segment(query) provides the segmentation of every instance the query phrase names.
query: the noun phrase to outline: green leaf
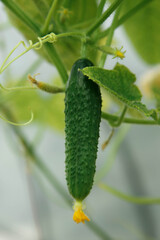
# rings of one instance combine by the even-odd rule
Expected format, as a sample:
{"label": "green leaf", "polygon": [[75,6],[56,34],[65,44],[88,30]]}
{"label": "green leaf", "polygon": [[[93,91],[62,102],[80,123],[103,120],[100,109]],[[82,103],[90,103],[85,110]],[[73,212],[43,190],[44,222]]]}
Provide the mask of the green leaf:
{"label": "green leaf", "polygon": [[136,79],[135,74],[131,73],[129,69],[123,65],[121,65],[117,63],[113,70],[108,70],[96,67],[89,67],[85,68],[82,70],[83,74],[87,76],[92,80],[98,84],[100,86],[106,89],[107,91],[115,96],[121,101],[128,106],[144,113],[145,115],[154,117],[153,116],[155,111],[151,110],[148,110],[146,106],[140,102],[142,96],[139,89],[138,88],[134,83]]}
{"label": "green leaf", "polygon": [[150,109],[147,109],[146,105],[141,103],[142,102],[132,102],[134,103],[130,102],[129,106],[139,111],[144,113],[146,116],[150,116],[154,119],[157,120],[157,115],[155,110],[154,109],[148,110]]}
{"label": "green leaf", "polygon": [[5,103],[12,109],[14,114],[15,114],[17,121],[20,122],[24,121],[30,117],[30,111],[32,111],[34,115],[33,119],[32,124],[37,123],[42,126],[49,127],[53,128],[59,131],[64,132],[64,94],[52,94],[44,93],[37,89],[38,90],[28,90],[14,91],[10,93],[1,93],[1,98],[4,99],[6,98]]}
{"label": "green leaf", "polygon": [[[135,48],[139,54],[146,62],[151,64],[158,63],[160,62],[160,8],[160,1],[158,0],[154,0],[147,4],[143,9],[138,12],[132,17],[125,22],[124,26],[126,31],[129,37]],[[124,14],[134,7],[135,6],[140,3],[140,0],[135,0],[133,1],[129,0],[125,0],[122,9],[122,13]]]}
{"label": "green leaf", "polygon": [[98,84],[106,89],[115,96],[119,98],[121,100],[125,102],[132,101],[140,101],[142,96],[139,90],[134,84],[134,83],[136,79],[135,75],[129,71],[126,67],[117,63],[113,70],[108,70],[96,67],[89,67],[85,68],[82,70],[83,74],[87,75],[87,76]]}

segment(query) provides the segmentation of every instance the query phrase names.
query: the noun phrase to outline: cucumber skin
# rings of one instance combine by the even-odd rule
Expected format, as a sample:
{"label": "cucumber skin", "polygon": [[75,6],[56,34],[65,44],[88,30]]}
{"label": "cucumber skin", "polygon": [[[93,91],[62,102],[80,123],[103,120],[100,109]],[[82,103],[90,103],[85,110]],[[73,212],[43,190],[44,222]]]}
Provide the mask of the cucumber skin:
{"label": "cucumber skin", "polygon": [[66,136],[65,141],[65,149],[66,158],[65,162],[66,168],[66,177],[68,188],[70,193],[74,199],[82,201],[89,193],[92,187],[95,171],[96,166],[95,165],[97,156],[98,144],[99,133],[99,129],[101,118],[101,104],[102,104],[100,91],[99,86],[87,77],[79,70],[89,66],[93,66],[92,62],[87,59],[79,59],[73,65],[67,85],[65,95],[65,132]]}

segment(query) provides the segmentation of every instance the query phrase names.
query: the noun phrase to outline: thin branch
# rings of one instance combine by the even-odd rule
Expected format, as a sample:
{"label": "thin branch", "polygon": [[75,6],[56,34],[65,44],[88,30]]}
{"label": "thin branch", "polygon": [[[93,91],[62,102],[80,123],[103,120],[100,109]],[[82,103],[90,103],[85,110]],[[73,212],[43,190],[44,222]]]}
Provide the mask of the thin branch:
{"label": "thin branch", "polygon": [[[117,23],[120,10],[120,5],[117,9],[112,22],[108,36],[106,43],[106,46],[109,47],[111,45],[113,36],[114,34],[115,28]],[[105,62],[107,57],[107,54],[105,53],[103,53],[101,57],[101,59],[99,65],[100,67],[104,67]]]}
{"label": "thin branch", "polygon": [[123,110],[117,122],[115,122],[117,123],[113,122],[112,126],[116,127],[120,126],[124,119],[124,117],[127,111],[127,106],[125,105]]}
{"label": "thin branch", "polygon": [[100,17],[103,11],[103,9],[105,5],[107,0],[101,0],[98,7],[97,12],[97,17]]}
{"label": "thin branch", "polygon": [[[117,28],[127,21],[127,20],[133,16],[142,9],[148,4],[152,2],[153,0],[144,0],[138,4],[125,14],[120,18],[116,26],[116,28]],[[107,36],[110,30],[110,27],[108,28],[104,31],[99,33],[96,39],[96,41],[99,39],[103,38]]]}
{"label": "thin branch", "polygon": [[27,184],[29,197],[30,203],[31,208],[34,222],[35,222],[35,226],[37,231],[37,240],[40,239],[38,240],[42,239],[42,229],[41,229],[38,215],[36,199],[35,198],[35,193],[31,179],[31,169],[29,161],[26,161],[25,171],[26,177],[26,182]]}
{"label": "thin branch", "polygon": [[90,35],[104,22],[115,10],[121,3],[123,0],[115,0],[113,4],[111,4],[111,5],[93,24],[94,25],[90,25],[92,26],[87,30],[86,35]]}
{"label": "thin branch", "polygon": [[102,183],[100,183],[98,184],[100,188],[107,191],[113,195],[119,198],[128,202],[137,204],[146,205],[154,205],[158,204],[159,206],[160,202],[160,198],[154,198],[142,197],[138,197],[127,195],[119,191],[114,188],[111,187],[106,184]]}
{"label": "thin branch", "polygon": [[[122,122],[123,123],[135,124],[150,125],[160,125],[160,122],[153,120],[142,119],[128,118],[124,118]],[[115,115],[114,115],[104,112],[103,111],[101,117],[106,120],[109,121],[118,121],[119,117]]]}
{"label": "thin branch", "polygon": [[47,15],[46,19],[44,23],[44,26],[42,28],[42,33],[43,35],[47,34],[49,25],[51,21],[51,19],[54,15],[54,13],[58,3],[58,0],[53,0],[52,4]]}
{"label": "thin branch", "polygon": [[61,77],[64,84],[66,84],[66,83],[68,79],[68,75],[64,65],[62,62],[60,57],[53,45],[53,44],[51,45],[50,43],[46,43],[44,46],[45,50],[50,58],[53,64],[55,64],[56,67]]}

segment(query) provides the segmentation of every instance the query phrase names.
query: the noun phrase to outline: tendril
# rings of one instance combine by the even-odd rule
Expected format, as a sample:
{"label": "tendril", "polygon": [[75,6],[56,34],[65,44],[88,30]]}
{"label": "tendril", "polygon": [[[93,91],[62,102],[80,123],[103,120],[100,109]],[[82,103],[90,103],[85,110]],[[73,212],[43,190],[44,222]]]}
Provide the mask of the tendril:
{"label": "tendril", "polygon": [[[11,51],[5,59],[0,68],[0,74],[12,63],[20,57],[26,53],[30,50],[32,49],[39,50],[42,48],[43,44],[47,42],[52,43],[56,42],[57,38],[57,37],[53,32],[51,33],[46,35],[42,37],[38,37],[38,43],[37,41],[34,45],[32,41],[33,40],[29,40],[29,46],[26,45],[24,41],[20,41]],[[21,44],[24,46],[25,50],[26,51],[24,51],[16,57],[13,59],[7,64],[6,63],[10,57]]]}
{"label": "tendril", "polygon": [[14,87],[8,88],[4,87],[1,83],[0,85],[0,88],[5,91],[10,92],[11,91],[24,90],[34,90],[38,88],[25,86],[18,87]]}
{"label": "tendril", "polygon": [[0,116],[1,119],[10,124],[16,126],[25,126],[29,124],[33,121],[34,116],[32,111],[31,110],[31,115],[30,119],[26,122],[22,123],[16,123],[11,121],[7,119],[1,115]]}

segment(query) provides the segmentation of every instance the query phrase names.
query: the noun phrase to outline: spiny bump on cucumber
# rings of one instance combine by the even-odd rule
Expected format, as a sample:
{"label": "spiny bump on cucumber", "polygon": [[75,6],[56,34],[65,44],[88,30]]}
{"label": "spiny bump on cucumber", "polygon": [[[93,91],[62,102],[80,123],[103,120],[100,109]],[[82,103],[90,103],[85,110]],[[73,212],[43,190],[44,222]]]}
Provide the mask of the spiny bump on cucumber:
{"label": "spiny bump on cucumber", "polygon": [[65,162],[66,166],[66,177],[68,188],[70,193],[76,201],[74,206],[75,212],[73,219],[77,222],[84,222],[84,220],[88,220],[88,217],[84,215],[83,211],[82,202],[87,196],[92,188],[95,171],[96,166],[95,166],[97,155],[97,150],[99,134],[99,129],[101,118],[101,95],[100,91],[99,86],[83,74],[80,70],[86,67],[93,66],[92,62],[87,59],[78,59],[74,64],[71,70],[70,76],[67,85],[65,95],[65,129],[66,139],[65,137],[66,158]]}

